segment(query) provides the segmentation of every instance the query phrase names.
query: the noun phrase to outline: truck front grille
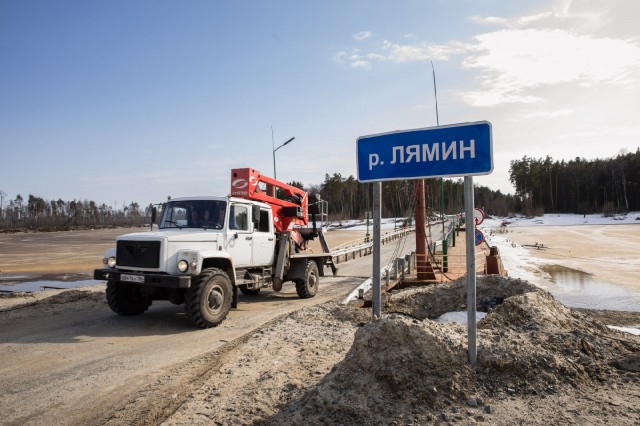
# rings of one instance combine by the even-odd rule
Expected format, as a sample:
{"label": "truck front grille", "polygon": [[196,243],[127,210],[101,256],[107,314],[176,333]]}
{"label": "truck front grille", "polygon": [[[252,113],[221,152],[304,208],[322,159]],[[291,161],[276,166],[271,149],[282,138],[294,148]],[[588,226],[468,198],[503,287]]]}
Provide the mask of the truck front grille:
{"label": "truck front grille", "polygon": [[121,240],[117,242],[117,262],[118,266],[136,267],[145,268],[159,268],[160,241],[131,241]]}

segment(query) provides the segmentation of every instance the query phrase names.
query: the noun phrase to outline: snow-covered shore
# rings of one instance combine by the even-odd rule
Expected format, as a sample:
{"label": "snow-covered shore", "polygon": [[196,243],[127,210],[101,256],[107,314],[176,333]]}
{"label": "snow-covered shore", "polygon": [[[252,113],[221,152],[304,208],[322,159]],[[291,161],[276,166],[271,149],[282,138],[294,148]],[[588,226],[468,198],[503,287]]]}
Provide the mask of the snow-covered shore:
{"label": "snow-covered shore", "polygon": [[519,216],[507,217],[498,217],[486,218],[480,227],[491,228],[499,227],[502,223],[506,223],[510,227],[550,226],[567,226],[590,225],[601,225],[640,224],[640,212],[630,212],[630,213],[606,217],[600,214],[578,215],[580,214],[546,214],[542,216],[530,217]]}
{"label": "snow-covered shore", "polygon": [[[640,245],[637,241],[640,236],[640,211],[611,217],[592,215],[551,214],[532,218],[519,217],[501,218],[487,218],[478,226],[484,233],[489,245],[498,247],[504,265],[511,277],[521,278],[552,292],[559,300],[570,306],[603,309],[640,311],[640,284],[637,279],[640,274]],[[607,225],[626,225],[623,227],[611,227]]]}
{"label": "snow-covered shore", "polygon": [[[541,272],[537,266],[556,263],[556,261],[542,257],[539,250],[533,250],[513,241],[513,235],[508,232],[510,228],[518,228],[544,226],[561,226],[559,227],[594,225],[637,225],[640,233],[640,212],[633,212],[626,215],[607,217],[599,215],[551,214],[535,217],[516,216],[512,217],[495,217],[487,218],[478,226],[484,233],[489,245],[498,247],[503,261],[511,276],[527,280],[539,284]],[[640,252],[637,256],[640,260]],[[539,243],[544,245],[544,241]]]}

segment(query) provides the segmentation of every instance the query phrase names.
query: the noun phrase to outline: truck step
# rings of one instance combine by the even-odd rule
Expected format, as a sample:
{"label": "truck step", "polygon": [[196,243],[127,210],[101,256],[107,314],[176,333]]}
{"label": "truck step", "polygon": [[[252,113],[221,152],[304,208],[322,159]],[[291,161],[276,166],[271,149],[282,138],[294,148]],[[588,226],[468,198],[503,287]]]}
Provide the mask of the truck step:
{"label": "truck step", "polygon": [[248,270],[242,270],[236,271],[236,285],[246,285],[250,288],[258,288],[263,286],[261,285],[271,280],[271,268],[265,268],[261,270],[249,272]]}

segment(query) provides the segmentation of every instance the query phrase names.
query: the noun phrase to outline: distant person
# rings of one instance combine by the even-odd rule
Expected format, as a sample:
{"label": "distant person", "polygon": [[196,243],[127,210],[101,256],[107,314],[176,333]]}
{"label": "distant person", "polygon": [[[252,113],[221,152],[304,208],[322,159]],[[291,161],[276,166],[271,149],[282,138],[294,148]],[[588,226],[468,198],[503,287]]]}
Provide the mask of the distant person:
{"label": "distant person", "polygon": [[193,209],[191,212],[191,219],[189,225],[192,227],[212,229],[221,229],[224,222],[224,215],[225,211],[221,210],[219,214],[220,218],[217,222],[215,219],[215,213],[211,214],[209,210],[201,210]]}

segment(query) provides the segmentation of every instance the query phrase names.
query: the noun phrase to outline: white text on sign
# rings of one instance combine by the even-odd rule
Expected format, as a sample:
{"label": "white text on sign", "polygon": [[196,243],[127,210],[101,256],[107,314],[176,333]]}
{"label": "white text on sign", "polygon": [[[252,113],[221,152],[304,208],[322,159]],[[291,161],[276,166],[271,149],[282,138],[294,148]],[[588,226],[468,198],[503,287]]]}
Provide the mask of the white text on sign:
{"label": "white text on sign", "polygon": [[[390,164],[400,163],[401,164],[414,162],[418,163],[423,162],[443,161],[452,160],[464,160],[467,153],[469,158],[475,158],[475,140],[471,138],[467,144],[464,140],[457,141],[434,143],[429,144],[402,146],[396,146],[392,147],[392,159]],[[378,165],[384,165],[384,161],[381,161],[379,153],[369,153],[369,170]]]}

